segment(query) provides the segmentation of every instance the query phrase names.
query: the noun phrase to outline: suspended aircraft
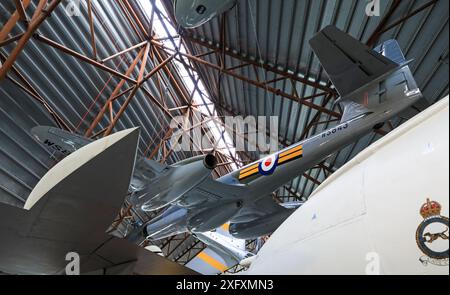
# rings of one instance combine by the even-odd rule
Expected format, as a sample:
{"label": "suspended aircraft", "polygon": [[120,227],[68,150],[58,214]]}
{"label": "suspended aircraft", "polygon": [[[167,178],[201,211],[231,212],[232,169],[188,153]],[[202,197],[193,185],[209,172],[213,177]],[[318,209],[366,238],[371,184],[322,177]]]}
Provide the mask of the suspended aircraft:
{"label": "suspended aircraft", "polygon": [[187,29],[194,28],[200,26],[209,21],[213,18],[229,10],[236,4],[236,0],[176,0],[174,5],[175,9],[175,17],[178,24]]}
{"label": "suspended aircraft", "polygon": [[[286,183],[324,160],[333,153],[354,142],[369,133],[382,127],[384,123],[405,110],[423,97],[396,40],[388,40],[372,50],[354,38],[332,26],[328,26],[316,34],[310,41],[311,46],[340,96],[337,101],[343,108],[342,118],[336,126],[304,140],[217,179],[212,179],[211,172],[217,166],[217,159],[211,154],[192,158],[170,165],[143,158],[137,160],[130,186],[132,204],[141,210],[154,211],[166,208],[163,213],[135,230],[146,238],[156,240],[185,232],[198,233],[211,231],[230,221],[229,231],[234,237],[242,239],[252,239],[272,233],[294,212],[296,208],[286,208],[276,203],[271,194]],[[67,141],[76,142],[70,139],[70,133],[58,134],[59,139],[49,138],[49,134],[57,133],[54,129],[46,127],[36,127],[32,132],[46,145],[55,149],[74,150],[74,145],[66,145]]]}

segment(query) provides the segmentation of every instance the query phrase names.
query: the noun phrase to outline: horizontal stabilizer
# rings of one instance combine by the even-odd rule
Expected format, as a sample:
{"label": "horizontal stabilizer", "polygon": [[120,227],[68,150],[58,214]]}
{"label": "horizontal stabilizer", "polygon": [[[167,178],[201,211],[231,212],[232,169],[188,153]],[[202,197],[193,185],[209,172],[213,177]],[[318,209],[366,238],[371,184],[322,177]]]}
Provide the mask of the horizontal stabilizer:
{"label": "horizontal stabilizer", "polygon": [[[296,209],[289,209],[279,205],[273,200],[271,196],[263,196],[256,200],[251,204],[247,204],[241,211],[238,217],[231,220],[229,233],[234,237],[240,239],[255,239],[255,238],[270,234],[276,230]],[[248,220],[244,220],[246,216]]]}
{"label": "horizontal stabilizer", "polygon": [[369,83],[373,80],[391,71],[399,66],[396,62],[371,49],[357,40],[345,33],[332,26],[327,26],[318,33],[309,41],[312,48],[339,94],[342,98]]}
{"label": "horizontal stabilizer", "polygon": [[390,59],[392,61],[400,65],[406,64],[406,60],[400,47],[397,41],[392,39],[384,42],[374,48],[374,52],[375,51]]}

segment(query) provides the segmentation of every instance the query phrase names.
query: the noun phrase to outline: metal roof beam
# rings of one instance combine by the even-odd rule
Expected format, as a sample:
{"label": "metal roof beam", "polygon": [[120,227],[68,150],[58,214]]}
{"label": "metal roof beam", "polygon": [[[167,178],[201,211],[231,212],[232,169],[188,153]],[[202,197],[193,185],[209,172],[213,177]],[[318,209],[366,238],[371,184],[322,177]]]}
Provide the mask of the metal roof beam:
{"label": "metal roof beam", "polygon": [[[112,111],[112,102],[119,97],[118,95],[120,90],[125,83],[125,79],[121,79],[106,102],[105,103],[100,111],[85,133],[85,136],[88,137],[92,135],[94,129],[99,123],[108,109],[108,106]],[[139,53],[134,60],[127,70],[125,77],[129,77],[135,68],[140,59],[141,59],[145,49],[141,49]],[[131,92],[132,90],[134,88],[131,88]]]}
{"label": "metal roof beam", "polygon": [[92,48],[93,52],[93,58],[97,60],[97,52],[95,36],[94,24],[92,12],[92,4],[91,0],[87,0],[88,8],[88,16],[90,29],[91,43]]}
{"label": "metal roof beam", "polygon": [[185,233],[184,236],[184,237],[178,245],[171,250],[167,255],[167,257],[169,257],[184,243],[191,235],[189,233]]}
{"label": "metal roof beam", "polygon": [[228,56],[246,63],[259,67],[263,69],[293,80],[313,87],[329,93],[334,93],[334,90],[329,87],[322,85],[319,83],[311,81],[306,78],[302,78],[295,74],[292,74],[286,71],[280,70],[277,67],[266,64],[262,64],[258,62],[247,57],[242,56],[233,52],[230,48],[224,48],[221,44],[217,43],[212,45],[207,41],[203,41],[196,39],[192,36],[190,36],[186,33],[183,33],[181,36],[192,43],[197,44],[203,47],[217,51],[223,48],[223,52],[225,54]]}
{"label": "metal roof beam", "polygon": [[[182,263],[185,265],[189,263],[192,260],[202,251],[207,247],[204,243],[197,239],[195,239],[195,242],[189,247],[188,247],[183,251],[181,253],[176,259],[173,260],[176,262]],[[188,256],[185,261],[180,261],[180,259],[184,257],[187,253],[188,255]],[[198,252],[191,256],[192,252],[192,250],[199,250]],[[197,245],[200,244],[200,247],[197,248]]]}
{"label": "metal roof beam", "polygon": [[106,58],[100,61],[103,63],[114,58],[126,53],[134,49],[139,48],[147,44],[147,41],[144,41],[135,45],[125,49]]}
{"label": "metal roof beam", "polygon": [[379,31],[379,36],[395,27],[404,22],[413,16],[421,12],[431,6],[433,6],[439,1],[437,0],[432,0],[425,4],[420,7],[407,15],[403,17],[386,27]]}
{"label": "metal roof beam", "polygon": [[2,47],[18,40],[24,35],[24,33],[20,33],[20,34],[10,37],[10,38],[3,41],[0,41],[0,47]]}
{"label": "metal roof beam", "polygon": [[94,66],[115,76],[124,79],[129,82],[136,84],[136,80],[133,79],[115,70],[108,67],[97,61],[83,55],[52,40],[39,34],[35,34],[35,39],[40,41],[52,47],[83,61]]}
{"label": "metal roof beam", "polygon": [[[340,118],[341,114],[327,109],[321,106],[315,104],[307,100],[304,100],[294,95],[285,92],[280,89],[278,89],[265,85],[262,83],[228,70],[224,69],[220,66],[209,62],[197,57],[190,54],[179,52],[179,54],[188,58],[199,64],[202,64],[223,73],[243,81],[272,93],[292,100],[296,102],[312,108],[335,117]],[[168,48],[161,44],[157,42],[151,42],[161,48],[167,51],[173,52],[175,50]]]}
{"label": "metal roof beam", "polygon": [[143,36],[141,30],[140,32],[131,18],[129,12],[122,2],[120,0],[116,0],[118,1],[115,1],[119,6],[131,27],[140,40],[148,40],[148,37],[147,39]]}
{"label": "metal roof beam", "polygon": [[39,3],[37,8],[28,27],[23,35],[19,40],[16,46],[12,51],[0,69],[0,82],[4,79],[16,60],[19,55],[22,51],[29,40],[33,35],[38,28],[59,4],[63,0],[54,0],[46,7],[44,7],[47,2],[46,0],[41,0]]}
{"label": "metal roof beam", "polygon": [[[303,131],[300,137],[300,140],[302,140],[306,138],[308,136],[309,132],[313,126],[317,125],[316,124],[319,120],[322,114],[321,112],[317,112],[309,123]],[[332,95],[327,95],[325,99],[322,104],[323,108],[324,107],[328,104],[332,97]]]}
{"label": "metal roof beam", "polygon": [[386,25],[389,20],[399,6],[401,2],[401,0],[395,0],[392,4],[389,9],[372,34],[366,43],[367,46],[373,46],[377,41],[381,35],[381,33],[380,33]]}
{"label": "metal roof beam", "polygon": [[[20,19],[20,16],[18,11],[16,10],[10,17],[8,21],[4,24],[0,32],[0,41],[1,41],[5,40],[8,36],[8,35],[12,30]],[[26,9],[29,5],[31,1],[32,0],[24,0],[22,4],[24,9]]]}
{"label": "metal roof beam", "polygon": [[150,37],[147,31],[139,18],[134,10],[130,4],[128,0],[121,0],[124,4],[127,10],[130,14],[132,18],[135,22],[146,39],[148,40]]}
{"label": "metal roof beam", "polygon": [[143,83],[153,76],[157,72],[162,68],[166,66],[172,59],[175,56],[173,55],[169,57],[160,64],[153,69],[144,78],[145,69],[149,55],[150,48],[151,44],[147,43],[142,60],[142,62],[137,81],[137,83],[125,102],[121,107],[119,111],[112,121],[110,125],[104,134],[104,136],[109,135],[120,118],[125,111],[132,99]]}
{"label": "metal roof beam", "polygon": [[14,0],[14,2],[16,6],[16,10],[19,16],[20,20],[24,21],[28,20],[27,19],[24,6],[21,0]]}

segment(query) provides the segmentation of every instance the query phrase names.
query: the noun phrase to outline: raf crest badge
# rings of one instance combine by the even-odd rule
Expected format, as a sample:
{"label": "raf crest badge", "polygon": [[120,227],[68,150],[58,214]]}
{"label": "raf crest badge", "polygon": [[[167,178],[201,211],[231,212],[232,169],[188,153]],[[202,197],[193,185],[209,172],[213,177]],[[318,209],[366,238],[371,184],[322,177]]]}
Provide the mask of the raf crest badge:
{"label": "raf crest badge", "polygon": [[425,255],[419,259],[425,266],[429,263],[440,266],[445,266],[449,265],[449,218],[441,215],[441,206],[438,202],[427,199],[426,203],[421,206],[420,210],[420,214],[424,219],[417,229],[416,234],[416,241],[419,248]]}

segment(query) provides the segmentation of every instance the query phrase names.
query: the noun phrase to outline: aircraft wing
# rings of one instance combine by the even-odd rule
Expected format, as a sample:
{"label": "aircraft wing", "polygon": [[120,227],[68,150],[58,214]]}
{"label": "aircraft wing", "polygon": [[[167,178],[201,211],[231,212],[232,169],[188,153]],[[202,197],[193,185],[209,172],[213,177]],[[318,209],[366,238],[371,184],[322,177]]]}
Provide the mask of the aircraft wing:
{"label": "aircraft wing", "polygon": [[242,215],[247,214],[253,214],[256,216],[265,216],[278,213],[283,212],[287,210],[286,208],[276,203],[274,199],[270,196],[264,196],[245,206],[241,212]]}
{"label": "aircraft wing", "polygon": [[[188,206],[188,203],[192,203],[199,202],[201,207],[219,206],[234,200],[240,200],[246,195],[248,187],[244,186],[236,186],[220,182],[209,177],[187,193],[185,196],[178,204],[182,206]],[[276,203],[270,195],[254,199],[248,199],[244,201],[243,206],[239,212],[232,218],[231,223],[239,223],[252,221],[269,216],[280,216],[293,211]]]}
{"label": "aircraft wing", "polygon": [[229,231],[235,238],[244,239],[250,239],[255,238],[272,233],[296,210],[294,209],[289,209],[277,204],[272,198],[271,196],[264,196],[250,203],[244,203],[243,207],[238,214],[233,217],[231,221]]}
{"label": "aircraft wing", "polygon": [[327,26],[315,35],[309,42],[312,48],[339,94],[344,97],[375,79],[392,70],[398,67],[398,64],[379,53],[371,49],[354,38],[332,26]]}
{"label": "aircraft wing", "polygon": [[194,199],[197,200],[202,200],[209,203],[232,200],[240,198],[245,193],[246,187],[244,186],[231,185],[214,180],[211,176],[209,176],[185,195],[182,202],[191,201]]}
{"label": "aircraft wing", "polygon": [[17,274],[63,274],[67,265],[66,256],[68,252],[77,252],[80,257],[80,273],[121,273],[146,274],[192,274],[192,271],[165,259],[145,249],[132,244],[125,240],[112,237],[106,231],[121,208],[127,191],[134,164],[139,133],[137,128],[116,133],[87,145],[63,159],[44,176],[32,191],[24,206],[25,210],[0,203],[0,235],[2,239],[0,246],[0,270],[6,273]]}
{"label": "aircraft wing", "polygon": [[250,220],[254,220],[268,216],[284,212],[288,209],[276,203],[271,196],[267,195],[269,196],[264,196],[254,200],[253,202],[246,202],[239,213],[234,216],[231,221],[233,223],[239,223],[246,222]]}

